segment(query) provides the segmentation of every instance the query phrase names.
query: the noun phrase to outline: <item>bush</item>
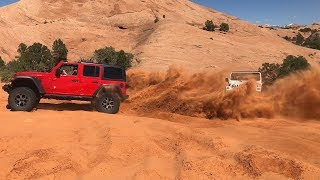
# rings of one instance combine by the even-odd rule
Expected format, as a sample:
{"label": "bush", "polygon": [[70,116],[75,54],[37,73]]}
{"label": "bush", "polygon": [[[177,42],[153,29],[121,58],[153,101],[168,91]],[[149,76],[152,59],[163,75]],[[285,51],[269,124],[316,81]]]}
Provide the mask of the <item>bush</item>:
{"label": "bush", "polygon": [[229,25],[226,23],[221,23],[220,26],[220,31],[228,32],[229,30]]}
{"label": "bush", "polygon": [[264,63],[260,69],[259,67],[259,71],[261,72],[264,85],[268,86],[271,85],[277,80],[279,72],[280,66],[279,64],[273,63]]}
{"label": "bush", "polygon": [[111,65],[115,65],[119,66],[124,67],[127,69],[131,67],[132,67],[132,60],[134,56],[130,53],[126,53],[125,51],[121,50],[119,52],[117,51],[112,47],[104,47],[106,48],[99,49],[94,52],[94,56],[93,59],[98,63]]}
{"label": "bush", "polygon": [[205,26],[203,28],[204,30],[209,31],[215,31],[216,26],[214,24],[212,20],[208,20],[205,22]]}
{"label": "bush", "polygon": [[296,56],[289,55],[283,62],[280,68],[279,67],[279,72],[278,77],[281,78],[286,76],[292,73],[303,70],[306,70],[310,68],[310,65],[306,59],[302,56],[294,57]]}
{"label": "bush", "polygon": [[305,39],[304,38],[299,32],[298,35],[296,37],[295,41],[297,45],[302,45],[303,44]]}
{"label": "bush", "polygon": [[314,33],[316,34],[313,34],[309,37],[308,37],[303,45],[307,47],[320,50],[320,35],[318,33]]}
{"label": "bush", "polygon": [[23,71],[25,70],[25,65],[21,62],[17,60],[13,60],[9,62],[8,62],[4,68],[3,66],[3,68],[0,72],[1,81],[4,82],[9,82],[12,78],[16,72]]}
{"label": "bush", "polygon": [[290,37],[286,36],[282,38],[286,39],[284,40],[291,41],[292,39]]}
{"label": "bush", "polygon": [[310,64],[308,62],[305,58],[301,56],[297,57],[290,55],[284,59],[282,64],[272,63],[265,63],[261,65],[263,66],[259,68],[259,70],[262,74],[264,85],[269,86],[273,84],[277,79],[285,77],[291,74],[292,73],[298,72],[304,70],[306,70],[310,68]]}
{"label": "bush", "polygon": [[59,63],[61,61],[67,61],[68,49],[67,50],[66,46],[61,39],[58,39],[54,41],[52,48],[53,52],[52,51],[53,58],[55,62],[55,64]]}
{"label": "bush", "polygon": [[310,28],[304,28],[299,30],[301,32],[311,32],[313,30]]}
{"label": "bush", "polygon": [[316,49],[320,50],[320,38],[319,38],[315,40],[312,40],[305,42],[305,45],[310,48],[315,49]]}

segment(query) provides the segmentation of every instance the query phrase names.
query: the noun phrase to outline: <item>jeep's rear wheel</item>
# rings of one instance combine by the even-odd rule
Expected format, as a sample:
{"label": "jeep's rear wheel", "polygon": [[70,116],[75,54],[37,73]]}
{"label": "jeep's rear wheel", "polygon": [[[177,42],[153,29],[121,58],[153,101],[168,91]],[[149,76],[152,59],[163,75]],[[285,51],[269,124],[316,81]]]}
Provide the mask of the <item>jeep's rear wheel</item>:
{"label": "jeep's rear wheel", "polygon": [[95,104],[96,106],[97,111],[106,113],[110,114],[114,114],[118,113],[120,106],[120,101],[119,97],[115,94],[111,93],[105,93],[98,97]]}
{"label": "jeep's rear wheel", "polygon": [[12,111],[32,111],[37,105],[37,98],[36,94],[32,89],[25,87],[19,87],[12,90],[9,95],[8,104]]}

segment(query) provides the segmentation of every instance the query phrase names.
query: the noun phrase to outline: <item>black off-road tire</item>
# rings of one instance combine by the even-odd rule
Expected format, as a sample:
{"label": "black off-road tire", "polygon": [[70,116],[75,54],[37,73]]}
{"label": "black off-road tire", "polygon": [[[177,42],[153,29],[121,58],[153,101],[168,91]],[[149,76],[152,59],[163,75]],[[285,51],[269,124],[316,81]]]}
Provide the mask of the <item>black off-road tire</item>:
{"label": "black off-road tire", "polygon": [[96,100],[95,105],[98,112],[101,112],[111,114],[115,114],[119,112],[120,104],[120,100],[118,96],[116,94],[112,93],[105,93],[100,96],[96,98]]}
{"label": "black off-road tire", "polygon": [[8,104],[12,111],[25,111],[29,112],[33,110],[37,105],[38,103],[38,99],[36,94],[32,89],[25,87],[19,87],[12,90],[9,95]]}

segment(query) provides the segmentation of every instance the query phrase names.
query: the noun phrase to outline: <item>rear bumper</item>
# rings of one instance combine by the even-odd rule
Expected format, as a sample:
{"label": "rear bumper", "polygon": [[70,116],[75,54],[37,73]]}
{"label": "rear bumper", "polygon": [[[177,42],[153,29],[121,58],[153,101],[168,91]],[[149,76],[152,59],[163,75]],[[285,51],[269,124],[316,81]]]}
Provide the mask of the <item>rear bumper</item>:
{"label": "rear bumper", "polygon": [[12,86],[9,84],[5,84],[2,88],[5,92],[10,93],[11,89],[12,91]]}

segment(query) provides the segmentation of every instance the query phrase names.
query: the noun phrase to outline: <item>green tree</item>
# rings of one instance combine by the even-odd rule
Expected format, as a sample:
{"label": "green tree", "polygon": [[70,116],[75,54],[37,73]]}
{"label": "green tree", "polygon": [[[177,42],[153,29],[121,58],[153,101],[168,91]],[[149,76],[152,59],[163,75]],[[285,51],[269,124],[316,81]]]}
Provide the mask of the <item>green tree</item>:
{"label": "green tree", "polygon": [[23,70],[43,71],[45,71],[54,67],[55,63],[53,59],[53,57],[50,50],[46,46],[39,43],[34,43],[33,45],[29,46],[26,50],[21,56],[18,60],[18,62],[24,66]]}
{"label": "green tree", "polygon": [[298,45],[302,45],[305,39],[304,38],[299,32],[298,35],[296,37],[296,44]]}
{"label": "green tree", "polygon": [[52,48],[53,52],[52,51],[53,58],[56,64],[57,63],[61,61],[67,61],[68,49],[67,50],[66,46],[61,39],[58,39],[54,41]]}
{"label": "green tree", "polygon": [[112,47],[106,47],[96,50],[94,53],[93,59],[98,63],[113,65],[121,66],[127,68],[133,67],[132,66],[132,60],[134,56],[130,53],[126,53],[125,51],[121,50],[118,52]]}
{"label": "green tree", "polygon": [[260,69],[259,67],[259,71],[261,72],[264,85],[269,86],[271,85],[277,80],[279,72],[280,66],[280,64],[276,63],[264,63]]}
{"label": "green tree", "polygon": [[221,23],[220,26],[220,31],[228,32],[229,30],[229,25],[226,23]]}
{"label": "green tree", "polygon": [[205,26],[203,28],[204,30],[209,31],[215,31],[216,26],[214,24],[212,20],[208,20],[205,22]]}
{"label": "green tree", "polygon": [[284,59],[282,64],[280,68],[279,67],[279,72],[278,77],[281,78],[286,76],[292,73],[297,72],[302,70],[306,70],[310,68],[310,65],[306,59],[302,56],[298,56],[298,57],[290,55],[285,59]]}

